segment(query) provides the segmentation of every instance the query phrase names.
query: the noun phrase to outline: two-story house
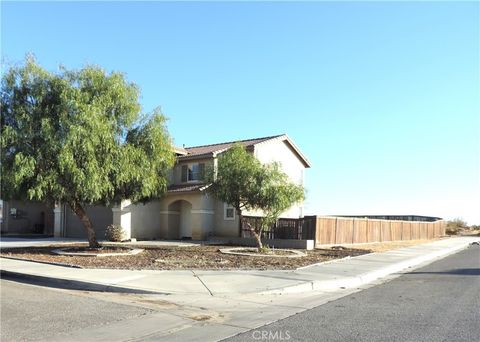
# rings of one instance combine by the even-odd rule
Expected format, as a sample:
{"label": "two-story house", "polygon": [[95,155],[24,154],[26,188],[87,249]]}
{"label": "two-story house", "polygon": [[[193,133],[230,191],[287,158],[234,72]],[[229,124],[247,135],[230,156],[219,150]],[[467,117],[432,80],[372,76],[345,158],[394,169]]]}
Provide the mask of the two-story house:
{"label": "two-story house", "polygon": [[[203,239],[210,235],[221,236],[239,236],[238,219],[235,211],[232,207],[209,196],[206,190],[207,185],[201,178],[206,165],[215,164],[218,156],[232,146],[235,142],[183,148],[176,148],[177,162],[173,172],[166,197],[160,203],[160,236],[164,238],[182,238]],[[300,184],[304,185],[304,170],[311,166],[308,161],[286,134],[276,136],[245,140],[237,142],[243,145],[263,163],[278,162],[291,180]],[[294,218],[303,217],[303,203],[299,203],[283,214],[282,217]],[[245,215],[262,214],[245,212]]]}
{"label": "two-story house", "polygon": [[[175,239],[190,238],[196,240],[203,240],[210,236],[229,237],[239,236],[239,224],[237,215],[233,207],[219,201],[206,192],[207,185],[201,177],[207,165],[215,165],[218,156],[236,143],[240,143],[259,160],[263,163],[277,162],[292,181],[304,185],[304,170],[310,167],[310,163],[286,134],[275,136],[209,145],[183,148],[175,148],[177,162],[170,175],[168,191],[162,199],[143,204],[132,204],[126,201],[118,207],[111,208],[92,206],[86,208],[99,239],[103,239],[104,229],[109,223],[120,224],[126,230],[128,238],[147,239]],[[65,206],[60,206],[54,209],[54,217],[49,219],[55,226],[46,228],[57,236],[78,237],[82,239],[85,235],[82,225],[76,216]],[[298,218],[303,216],[303,203],[299,203],[280,216],[287,218]],[[261,213],[242,212],[243,215],[261,215]],[[49,209],[41,207],[44,212],[50,217]],[[21,211],[27,214],[29,209],[25,207]],[[17,208],[26,204],[16,203]],[[10,223],[19,222],[11,218]],[[13,230],[6,227],[8,232]],[[28,204],[33,209],[32,204]]]}

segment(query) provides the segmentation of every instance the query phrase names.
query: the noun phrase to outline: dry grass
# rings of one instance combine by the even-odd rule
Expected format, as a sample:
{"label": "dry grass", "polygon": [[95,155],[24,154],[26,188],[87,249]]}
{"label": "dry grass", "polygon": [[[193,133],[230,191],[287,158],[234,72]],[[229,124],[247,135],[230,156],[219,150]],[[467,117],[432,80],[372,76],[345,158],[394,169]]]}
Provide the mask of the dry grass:
{"label": "dry grass", "polygon": [[480,229],[465,229],[461,231],[460,230],[459,235],[464,236],[480,236]]}
{"label": "dry grass", "polygon": [[431,240],[416,240],[400,241],[380,242],[372,243],[350,244],[341,245],[348,248],[362,249],[360,250],[367,250],[371,252],[385,252],[390,250],[402,248],[416,245],[423,244],[439,240],[441,239],[439,238]]}

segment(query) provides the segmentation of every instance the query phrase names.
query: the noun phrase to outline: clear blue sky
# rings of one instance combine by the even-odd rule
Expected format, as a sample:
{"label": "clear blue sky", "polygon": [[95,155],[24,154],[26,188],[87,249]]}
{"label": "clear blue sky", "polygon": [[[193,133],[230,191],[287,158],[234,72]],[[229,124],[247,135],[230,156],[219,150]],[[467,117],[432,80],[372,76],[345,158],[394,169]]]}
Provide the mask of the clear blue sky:
{"label": "clear blue sky", "polygon": [[416,2],[218,3],[152,2],[18,3],[2,1],[1,30],[3,63],[21,62],[27,52],[35,53],[40,64],[55,71],[60,63],[74,69],[93,62],[109,70],[120,70],[141,87],[143,107],[147,112],[160,105],[169,119],[169,130],[176,144],[190,146],[287,133],[308,157],[314,166],[306,173],[307,213],[332,214],[417,214],[464,218],[472,224],[480,224],[480,122],[479,20],[480,6],[478,2]]}

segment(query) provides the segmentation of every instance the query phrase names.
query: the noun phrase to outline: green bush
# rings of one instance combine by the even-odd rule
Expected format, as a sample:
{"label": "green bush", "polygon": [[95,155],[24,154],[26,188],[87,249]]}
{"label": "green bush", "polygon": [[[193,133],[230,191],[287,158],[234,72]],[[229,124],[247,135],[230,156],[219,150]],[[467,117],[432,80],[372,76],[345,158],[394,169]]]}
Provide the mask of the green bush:
{"label": "green bush", "polygon": [[124,240],[125,233],[124,232],[123,228],[119,225],[112,225],[114,224],[107,226],[105,233],[105,236],[108,241],[116,242],[120,242]]}

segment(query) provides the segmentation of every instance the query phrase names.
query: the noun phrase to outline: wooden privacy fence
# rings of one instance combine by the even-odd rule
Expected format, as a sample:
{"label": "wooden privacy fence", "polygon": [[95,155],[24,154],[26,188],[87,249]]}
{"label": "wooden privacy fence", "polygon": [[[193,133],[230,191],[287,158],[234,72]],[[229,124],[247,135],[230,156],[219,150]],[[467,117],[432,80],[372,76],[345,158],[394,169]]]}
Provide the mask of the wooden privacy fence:
{"label": "wooden privacy fence", "polygon": [[[272,226],[262,232],[262,238],[275,239],[315,240],[315,245],[345,244],[409,240],[432,239],[445,235],[445,221],[441,220],[432,222],[418,221],[409,221],[357,218],[314,216],[305,216],[304,218],[294,219],[281,218]],[[260,217],[250,216],[244,216],[242,219],[242,237],[252,237],[249,226],[256,227],[260,224]]]}
{"label": "wooden privacy fence", "polygon": [[360,243],[391,241],[410,240],[431,239],[445,235],[445,221],[426,222],[410,221],[384,220],[377,219],[359,218],[325,217],[317,216],[316,222],[315,244],[337,244]]}

